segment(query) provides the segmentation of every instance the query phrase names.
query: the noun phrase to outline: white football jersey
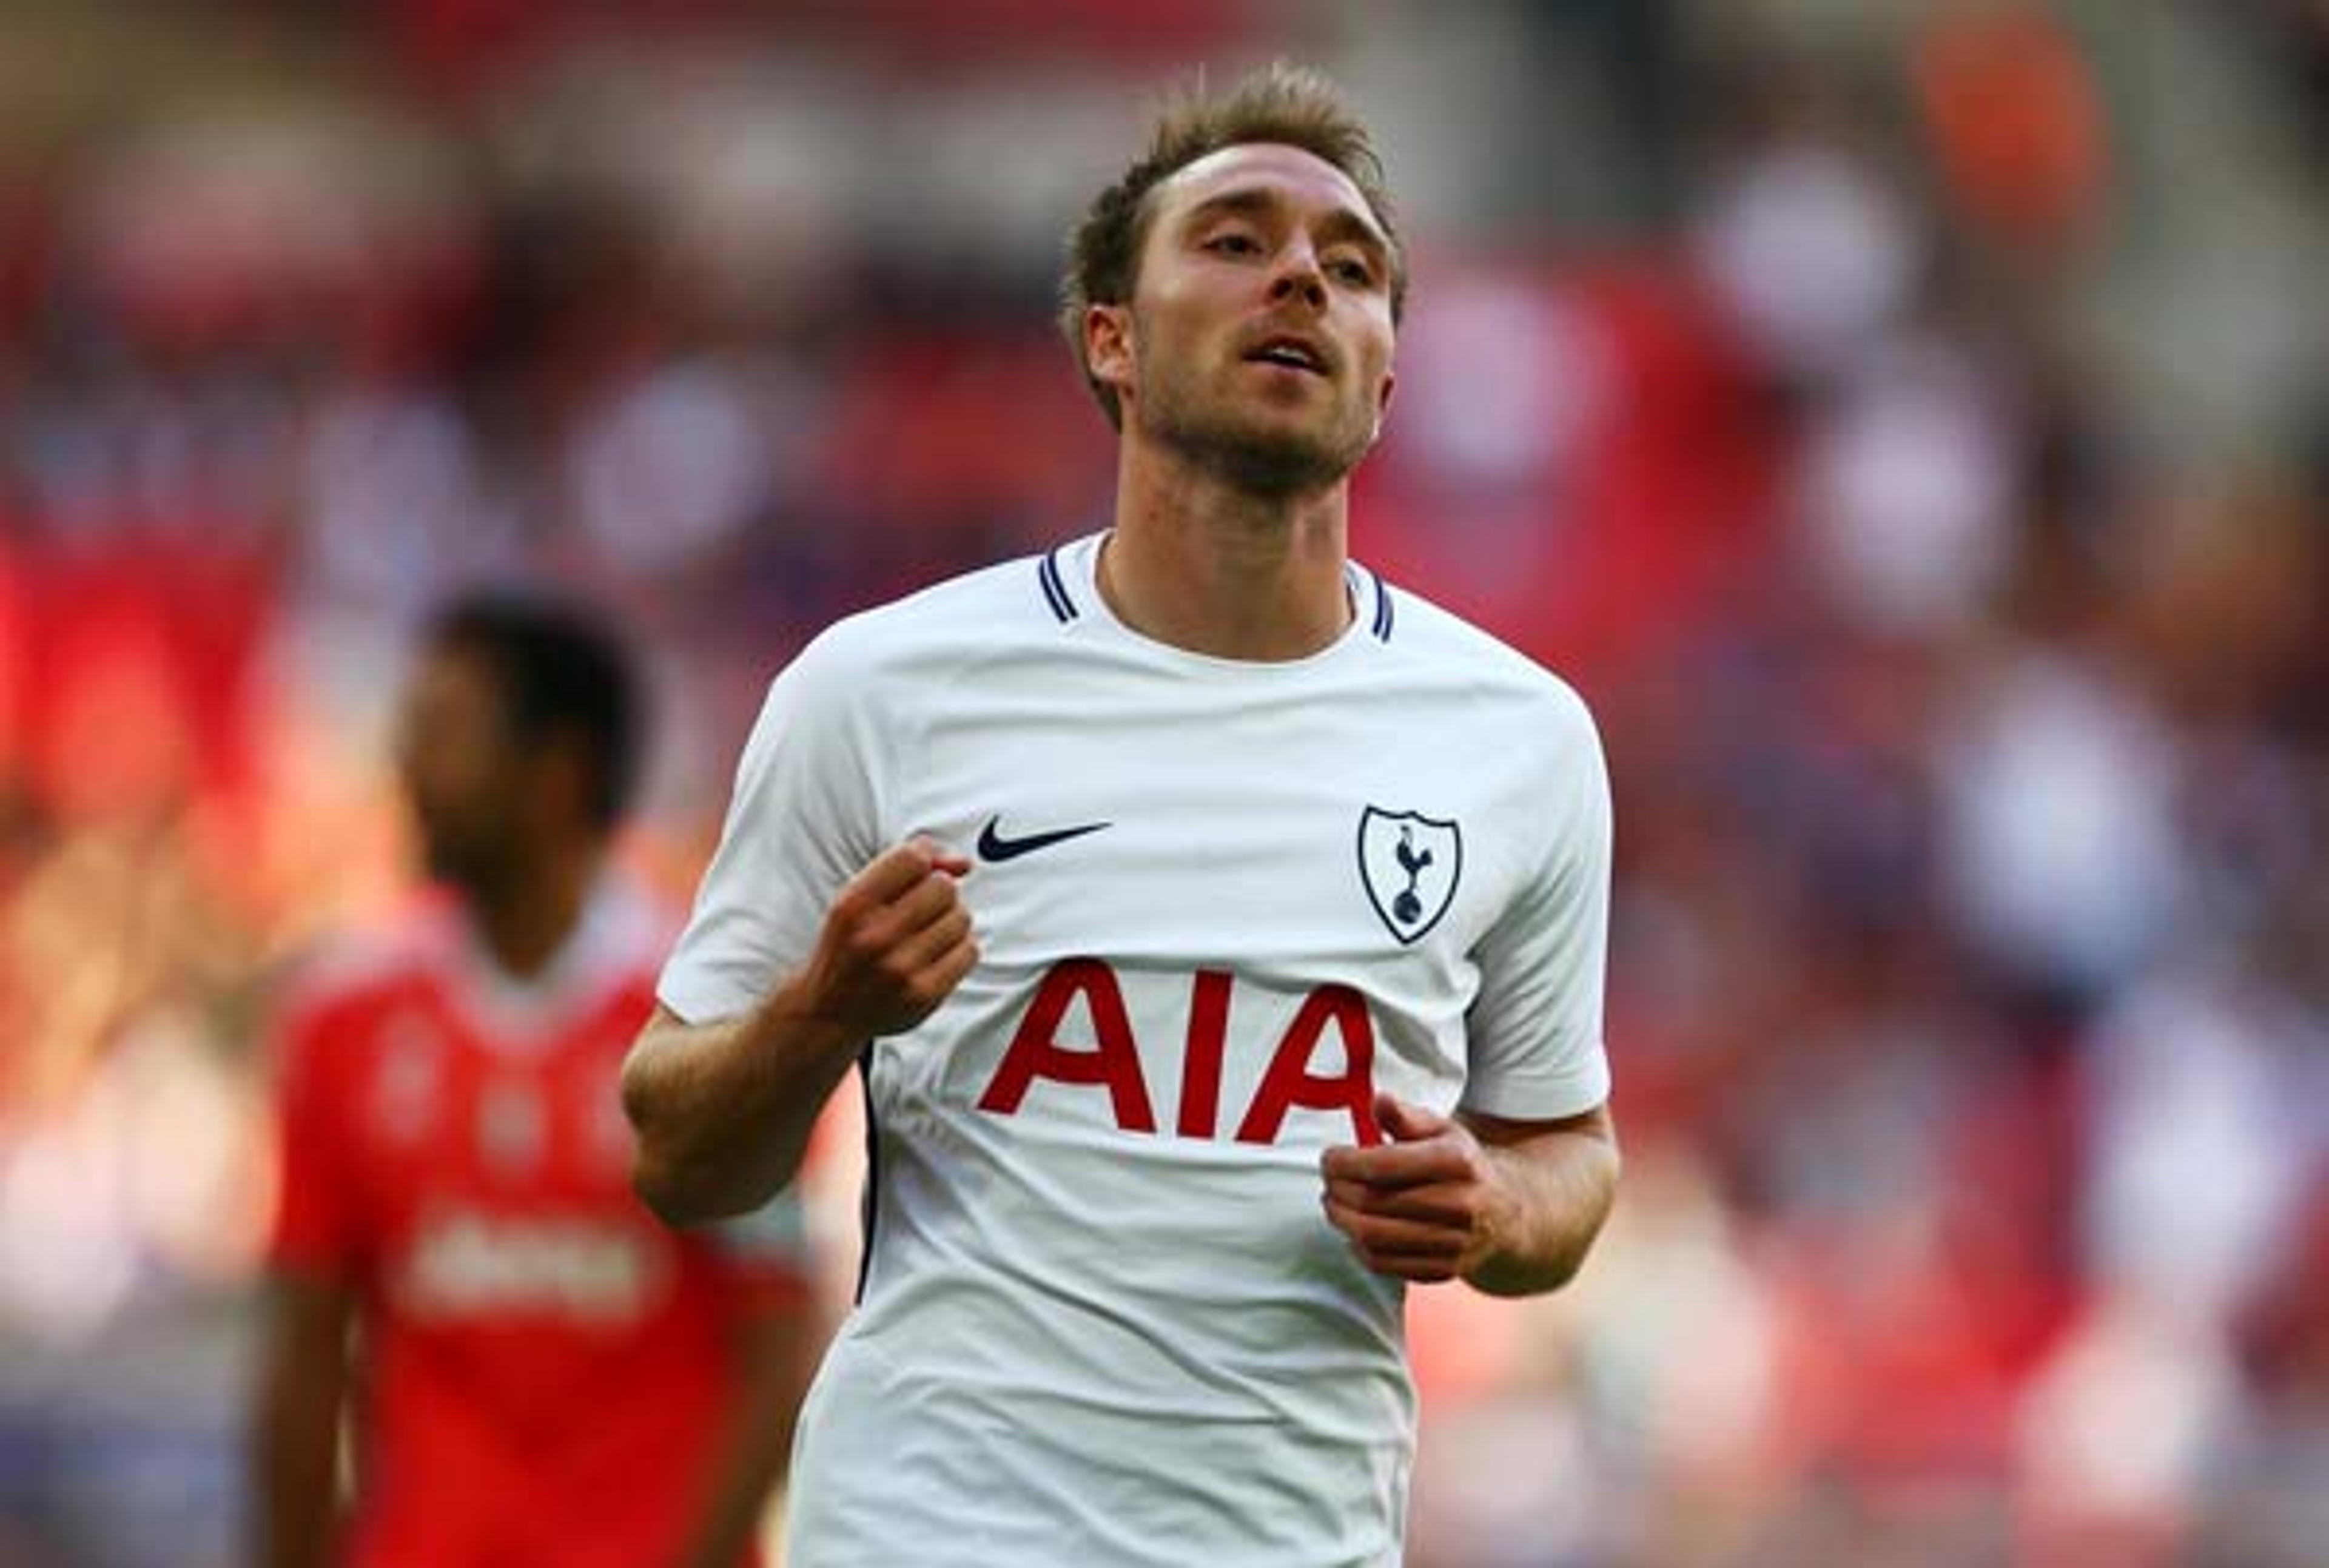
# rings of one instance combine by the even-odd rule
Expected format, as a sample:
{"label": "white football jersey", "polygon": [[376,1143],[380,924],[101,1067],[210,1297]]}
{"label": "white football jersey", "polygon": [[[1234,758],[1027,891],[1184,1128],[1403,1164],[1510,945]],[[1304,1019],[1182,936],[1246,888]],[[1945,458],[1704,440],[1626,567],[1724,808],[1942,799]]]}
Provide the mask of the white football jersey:
{"label": "white football jersey", "polygon": [[788,1565],[1381,1565],[1399,1562],[1415,1418],[1402,1337],[1403,1285],[1366,1270],[1323,1215],[1319,1157],[1328,1146],[1377,1140],[1372,1092],[1521,1119],[1567,1117],[1600,1105],[1610,1086],[1600,1034],[1610,845],[1608,790],[1592,721],[1570,689],[1501,643],[1353,566],[1353,626],[1316,656],[1280,664],[1224,661],[1156,643],[1117,622],[1094,587],[1101,535],[969,575],[830,628],[778,678],[743,757],[725,835],[660,991],[673,1013],[698,1023],[747,1011],[809,954],[834,891],[881,851],[920,833],[976,858],[962,885],[983,952],[974,973],[920,1027],[873,1044],[863,1064],[871,1124],[868,1253],[860,1299],[804,1410],[790,1494]]}

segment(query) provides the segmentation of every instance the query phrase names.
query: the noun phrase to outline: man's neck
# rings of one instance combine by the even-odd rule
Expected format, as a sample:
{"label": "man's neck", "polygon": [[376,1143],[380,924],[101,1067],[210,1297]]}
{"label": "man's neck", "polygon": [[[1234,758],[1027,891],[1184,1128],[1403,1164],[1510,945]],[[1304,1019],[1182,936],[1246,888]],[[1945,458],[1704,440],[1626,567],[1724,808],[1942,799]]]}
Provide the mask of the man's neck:
{"label": "man's neck", "polygon": [[1257,496],[1190,465],[1128,447],[1120,470],[1114,530],[1102,556],[1097,582],[1111,610],[1125,625],[1159,642],[1216,657],[1259,662],[1287,662],[1319,652],[1339,638],[1353,617],[1345,576],[1347,485],[1340,481],[1324,491],[1286,497]]}
{"label": "man's neck", "polygon": [[509,878],[505,888],[471,891],[467,902],[479,939],[498,968],[515,978],[531,979],[540,974],[558,953],[580,922],[600,862],[596,851],[577,849],[546,855],[540,864]]}

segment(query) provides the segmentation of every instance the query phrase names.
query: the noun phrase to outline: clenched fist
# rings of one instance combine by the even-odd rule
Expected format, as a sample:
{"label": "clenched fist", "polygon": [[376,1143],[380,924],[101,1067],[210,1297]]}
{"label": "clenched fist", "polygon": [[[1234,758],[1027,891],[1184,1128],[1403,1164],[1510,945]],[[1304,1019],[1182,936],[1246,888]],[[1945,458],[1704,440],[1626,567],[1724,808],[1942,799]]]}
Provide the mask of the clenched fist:
{"label": "clenched fist", "polygon": [[797,981],[797,995],[811,1015],[862,1039],[902,1033],[924,1020],[966,976],[980,957],[957,883],[971,863],[919,836],[884,852],[842,888],[829,906],[816,946]]}
{"label": "clenched fist", "polygon": [[1373,1110],[1387,1140],[1376,1146],[1330,1148],[1322,1157],[1323,1202],[1327,1220],[1346,1236],[1361,1261],[1378,1273],[1415,1282],[1438,1282],[1466,1276],[1498,1246],[1509,1202],[1489,1153],[1464,1124],[1379,1092]]}

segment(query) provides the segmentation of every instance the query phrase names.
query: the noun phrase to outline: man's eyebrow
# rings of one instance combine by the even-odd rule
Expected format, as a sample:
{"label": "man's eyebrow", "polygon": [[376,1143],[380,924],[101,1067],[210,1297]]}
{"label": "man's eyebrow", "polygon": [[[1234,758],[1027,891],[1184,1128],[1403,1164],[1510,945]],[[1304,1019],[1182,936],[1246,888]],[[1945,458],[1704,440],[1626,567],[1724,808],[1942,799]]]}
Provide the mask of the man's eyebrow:
{"label": "man's eyebrow", "polygon": [[[1223,213],[1259,218],[1280,209],[1284,199],[1267,186],[1235,187],[1207,197],[1193,204],[1183,222],[1192,226]],[[1388,239],[1370,218],[1352,207],[1339,207],[1320,222],[1321,233],[1329,240],[1356,241],[1385,261],[1391,255]]]}

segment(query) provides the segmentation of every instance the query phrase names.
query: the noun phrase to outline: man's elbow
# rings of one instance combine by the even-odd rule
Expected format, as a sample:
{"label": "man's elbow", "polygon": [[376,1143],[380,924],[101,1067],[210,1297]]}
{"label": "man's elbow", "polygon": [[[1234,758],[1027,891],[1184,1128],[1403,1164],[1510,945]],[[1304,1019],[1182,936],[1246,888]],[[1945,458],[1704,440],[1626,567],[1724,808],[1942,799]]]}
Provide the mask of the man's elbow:
{"label": "man's elbow", "polygon": [[643,1205],[665,1223],[677,1228],[715,1217],[706,1210],[696,1184],[688,1180],[686,1163],[672,1148],[672,1118],[663,1102],[653,1069],[646,1063],[648,1043],[643,1038],[625,1063],[620,1081],[621,1106],[634,1135],[629,1184]]}
{"label": "man's elbow", "polygon": [[688,1145],[676,1115],[662,1105],[646,1073],[626,1071],[623,1081],[622,1105],[634,1134],[629,1185],[640,1202],[668,1227],[685,1228],[751,1212],[767,1197],[749,1174],[726,1167],[707,1151]]}
{"label": "man's elbow", "polygon": [[630,1175],[631,1189],[644,1205],[664,1224],[677,1229],[702,1223],[723,1216],[715,1206],[708,1203],[698,1184],[691,1184],[671,1161],[660,1157],[642,1142],[635,1150]]}
{"label": "man's elbow", "polygon": [[633,1129],[633,1145],[629,1176],[632,1190],[642,1204],[666,1225],[677,1226],[691,1223],[691,1217],[673,1161],[660,1151],[649,1130],[651,1125],[636,1110],[627,1082],[624,1106]]}
{"label": "man's elbow", "polygon": [[1567,1247],[1545,1261],[1532,1294],[1543,1294],[1566,1289],[1579,1277],[1606,1225],[1607,1212],[1605,1208],[1600,1218],[1595,1221]]}
{"label": "man's elbow", "polygon": [[758,1171],[743,1171],[665,1158],[643,1145],[635,1152],[631,1170],[631,1187],[643,1204],[667,1226],[679,1229],[734,1218],[754,1212],[772,1198],[784,1184]]}

